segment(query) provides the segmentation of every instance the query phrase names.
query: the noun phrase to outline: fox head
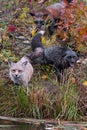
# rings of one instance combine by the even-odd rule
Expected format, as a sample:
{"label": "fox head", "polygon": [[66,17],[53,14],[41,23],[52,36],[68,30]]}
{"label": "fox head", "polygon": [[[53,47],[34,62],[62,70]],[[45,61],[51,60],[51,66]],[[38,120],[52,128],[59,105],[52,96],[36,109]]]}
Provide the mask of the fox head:
{"label": "fox head", "polygon": [[27,65],[28,61],[22,62],[24,63],[20,62],[15,63],[12,61],[8,61],[9,67],[9,72],[10,70],[9,74],[10,72],[10,78],[16,80],[17,79],[21,79],[22,77],[23,72],[24,73],[26,65]]}
{"label": "fox head", "polygon": [[48,14],[48,12],[44,10],[39,10],[41,11],[33,12],[34,11],[30,12],[30,15],[33,17],[34,21],[35,24],[37,29],[41,29],[41,28],[45,23],[45,19],[47,18]]}
{"label": "fox head", "polygon": [[79,59],[76,53],[77,52],[75,52],[71,50],[67,50],[64,55],[64,57],[63,57],[66,62],[66,63],[68,66],[69,67],[74,67],[78,59]]}

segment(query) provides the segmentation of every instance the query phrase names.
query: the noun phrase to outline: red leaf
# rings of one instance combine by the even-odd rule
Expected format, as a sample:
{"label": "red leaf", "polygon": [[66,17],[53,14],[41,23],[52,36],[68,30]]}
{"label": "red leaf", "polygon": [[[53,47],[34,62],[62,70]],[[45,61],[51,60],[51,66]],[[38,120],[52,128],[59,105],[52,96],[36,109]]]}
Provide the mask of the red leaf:
{"label": "red leaf", "polygon": [[15,26],[10,24],[9,26],[8,24],[8,32],[14,32],[16,30]]}
{"label": "red leaf", "polygon": [[83,35],[81,40],[83,43],[86,39],[87,41],[87,35]]}
{"label": "red leaf", "polygon": [[79,4],[82,10],[83,8],[84,10],[85,6],[83,2],[81,2],[79,3]]}
{"label": "red leaf", "polygon": [[31,0],[26,0],[26,3],[29,4],[30,4]]}
{"label": "red leaf", "polygon": [[19,2],[22,2],[22,0],[19,0]]}

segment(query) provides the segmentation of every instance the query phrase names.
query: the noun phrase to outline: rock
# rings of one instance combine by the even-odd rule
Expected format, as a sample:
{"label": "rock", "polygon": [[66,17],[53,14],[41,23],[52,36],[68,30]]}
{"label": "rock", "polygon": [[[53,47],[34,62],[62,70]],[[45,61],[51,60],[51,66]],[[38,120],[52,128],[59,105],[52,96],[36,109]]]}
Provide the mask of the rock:
{"label": "rock", "polygon": [[16,36],[14,37],[21,40],[25,40],[25,37],[23,36]]}
{"label": "rock", "polygon": [[23,42],[23,43],[28,44],[30,44],[30,41],[26,40],[24,41]]}
{"label": "rock", "polygon": [[83,65],[87,64],[87,58],[83,60],[82,63],[83,64],[85,64]]}
{"label": "rock", "polygon": [[87,58],[83,59],[83,58],[80,59],[76,62],[79,64],[85,64],[83,65],[87,64]]}

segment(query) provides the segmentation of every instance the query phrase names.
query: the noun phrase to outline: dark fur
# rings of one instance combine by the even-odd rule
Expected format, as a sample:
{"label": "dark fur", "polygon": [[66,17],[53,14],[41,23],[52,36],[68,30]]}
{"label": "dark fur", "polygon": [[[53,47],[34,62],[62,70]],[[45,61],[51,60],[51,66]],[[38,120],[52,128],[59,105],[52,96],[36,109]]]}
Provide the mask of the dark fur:
{"label": "dark fur", "polygon": [[37,34],[36,34],[32,40],[31,45],[33,51],[30,55],[26,55],[31,59],[31,63],[34,64],[50,64],[54,66],[54,68],[56,71],[57,76],[59,81],[60,81],[61,77],[62,72],[63,74],[64,69],[67,69],[69,67],[73,67],[78,59],[78,57],[76,53],[77,52],[75,52],[68,48],[65,48],[57,46],[51,46],[47,48],[44,48],[41,42],[41,34],[39,33]]}

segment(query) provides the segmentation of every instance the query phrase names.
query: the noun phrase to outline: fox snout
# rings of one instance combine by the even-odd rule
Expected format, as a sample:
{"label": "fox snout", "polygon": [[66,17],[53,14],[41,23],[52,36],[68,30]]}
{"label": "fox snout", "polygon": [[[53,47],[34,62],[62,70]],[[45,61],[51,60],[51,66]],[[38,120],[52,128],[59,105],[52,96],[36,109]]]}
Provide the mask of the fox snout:
{"label": "fox snout", "polygon": [[20,78],[20,74],[19,71],[15,70],[12,70],[12,74],[13,72],[12,76],[13,75],[15,79]]}
{"label": "fox snout", "polygon": [[14,76],[17,78],[20,76],[17,74]]}
{"label": "fox snout", "polygon": [[41,28],[42,26],[43,24],[44,26],[44,21],[40,19],[37,19],[33,22],[35,23],[37,28]]}

